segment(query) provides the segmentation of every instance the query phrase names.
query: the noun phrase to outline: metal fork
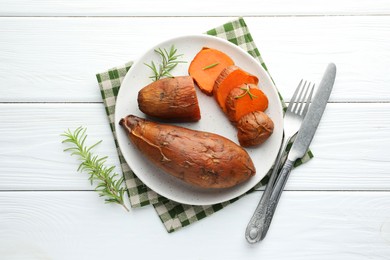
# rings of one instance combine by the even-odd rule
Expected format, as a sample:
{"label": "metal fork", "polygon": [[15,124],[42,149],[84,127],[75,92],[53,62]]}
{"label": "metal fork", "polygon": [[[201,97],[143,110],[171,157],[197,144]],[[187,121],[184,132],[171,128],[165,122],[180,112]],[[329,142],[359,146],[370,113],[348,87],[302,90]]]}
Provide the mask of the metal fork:
{"label": "metal fork", "polygon": [[268,183],[260,201],[246,229],[245,236],[248,242],[252,244],[257,242],[263,239],[265,235],[263,231],[269,200],[271,196],[274,184],[277,177],[280,165],[288,144],[293,136],[297,133],[306,114],[310,103],[314,88],[314,85],[302,79],[299,84],[292,97],[284,117],[284,137]]}

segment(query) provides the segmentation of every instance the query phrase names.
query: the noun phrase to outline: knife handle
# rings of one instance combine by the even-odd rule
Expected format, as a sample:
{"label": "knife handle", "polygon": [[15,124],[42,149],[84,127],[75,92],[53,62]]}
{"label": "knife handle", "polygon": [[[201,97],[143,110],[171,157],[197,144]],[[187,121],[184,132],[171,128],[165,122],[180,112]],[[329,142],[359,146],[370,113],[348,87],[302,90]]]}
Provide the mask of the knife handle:
{"label": "knife handle", "polygon": [[263,240],[267,233],[277,206],[283,190],[288,179],[294,164],[294,161],[289,160],[287,159],[277,179],[269,201],[268,206],[266,213],[264,224],[262,229],[261,240]]}
{"label": "knife handle", "polygon": [[271,174],[268,183],[256,209],[246,228],[245,237],[249,244],[253,244],[261,240],[261,237],[266,215],[266,213],[268,206],[269,200],[271,196],[275,181],[279,171],[281,162],[287,146],[290,140],[291,139],[285,137],[281,146]]}

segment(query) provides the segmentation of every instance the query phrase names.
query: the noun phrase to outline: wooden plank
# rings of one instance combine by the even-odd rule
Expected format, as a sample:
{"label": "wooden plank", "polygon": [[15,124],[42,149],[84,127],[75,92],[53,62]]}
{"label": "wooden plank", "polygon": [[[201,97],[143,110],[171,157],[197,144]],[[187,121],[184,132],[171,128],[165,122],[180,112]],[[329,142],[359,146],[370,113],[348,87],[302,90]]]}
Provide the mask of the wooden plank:
{"label": "wooden plank", "polygon": [[136,1],[114,0],[109,2],[101,0],[84,0],[82,4],[75,0],[66,1],[62,0],[53,1],[43,0],[33,2],[25,0],[3,0],[0,7],[0,15],[5,16],[236,16],[240,15],[244,16],[265,15],[333,15],[368,14],[372,15],[379,14],[390,14],[390,5],[389,1],[383,0],[379,1],[359,0],[355,1],[345,0],[338,1],[334,0],[322,1],[299,0],[293,2],[286,0],[273,1],[257,0],[246,0],[237,5],[237,1],[227,0],[222,4],[218,1],[208,1],[204,0],[192,1],[181,1],[177,0],[163,1],[156,0],[142,1]]}
{"label": "wooden plank", "polygon": [[[103,143],[96,150],[97,154],[109,156],[108,165],[117,165],[117,170],[120,171],[113,140],[106,118],[103,105],[99,104],[0,104],[0,172],[0,190],[91,190],[86,174],[77,174],[76,170],[79,162],[62,151],[66,146],[61,144],[60,134],[68,128],[73,129],[81,125],[88,127],[89,140],[90,144],[102,139]],[[286,188],[292,190],[389,190],[390,184],[388,166],[390,162],[390,153],[388,148],[390,143],[389,131],[390,127],[390,103],[371,104],[353,103],[348,104],[330,103],[327,108],[311,147],[315,155],[314,159],[305,165],[294,170]]]}
{"label": "wooden plank", "polygon": [[[0,33],[2,41],[0,55],[0,76],[2,83],[0,90],[0,102],[100,102],[101,98],[95,78],[96,73],[137,58],[145,51],[162,40],[181,35],[200,33],[235,18],[229,17],[166,17],[94,18],[88,17],[66,18],[41,18],[0,18]],[[305,78],[318,82],[328,62],[335,62],[338,67],[337,81],[331,98],[331,102],[390,102],[390,91],[387,86],[390,81],[389,67],[390,61],[390,16],[343,16],[341,17],[248,17],[246,20],[255,40],[277,86],[284,97],[288,100],[300,79]]]}
{"label": "wooden plank", "polygon": [[219,212],[201,221],[172,234],[167,234],[152,207],[133,209],[128,213],[115,205],[107,205],[93,192],[0,192],[0,255],[5,259],[87,259],[116,258],[171,259],[173,254],[175,259],[318,259],[385,259],[390,253],[390,207],[390,192],[285,192],[282,197],[271,227],[265,241],[249,247],[244,238],[244,230],[260,196],[260,192],[247,196]]}
{"label": "wooden plank", "polygon": [[103,104],[49,105],[45,104],[37,105],[22,104],[18,105],[6,105],[2,104],[0,111],[2,122],[0,148],[1,171],[1,177],[5,189],[32,190],[36,189],[51,190],[62,189],[79,190],[92,189],[87,179],[87,175],[76,173],[79,163],[77,157],[71,158],[69,154],[62,151],[69,146],[61,144],[63,139],[60,135],[68,129],[75,129],[80,126],[87,127],[89,146],[100,140],[104,140],[102,144],[97,147],[95,152],[101,156],[109,156],[107,164],[116,166],[117,172],[121,172],[113,138],[104,109]]}

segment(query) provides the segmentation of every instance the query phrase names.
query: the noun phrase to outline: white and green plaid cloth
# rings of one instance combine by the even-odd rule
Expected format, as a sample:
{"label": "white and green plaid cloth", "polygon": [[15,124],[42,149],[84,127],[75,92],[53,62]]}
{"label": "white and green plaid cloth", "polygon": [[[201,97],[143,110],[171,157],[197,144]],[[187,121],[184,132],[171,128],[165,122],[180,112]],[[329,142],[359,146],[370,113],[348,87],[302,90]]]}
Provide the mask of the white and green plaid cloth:
{"label": "white and green plaid cloth", "polygon": [[[172,232],[206,217],[222,209],[228,205],[239,199],[239,197],[223,203],[205,206],[196,206],[180,204],[159,195],[144,185],[130,169],[121,153],[116,139],[114,118],[116,98],[122,82],[127,72],[132,65],[132,61],[96,75],[99,85],[110,125],[115,141],[129,197],[130,203],[133,208],[140,207],[152,204],[168,232]],[[245,50],[256,59],[260,62],[264,69],[268,72],[267,68],[254,42],[246,24],[243,18],[238,19],[227,23],[214,29],[207,31],[207,34],[225,39],[235,44]],[[297,162],[296,166],[314,157],[310,151],[301,160]],[[254,188],[247,193],[252,192],[268,182],[268,175]]]}

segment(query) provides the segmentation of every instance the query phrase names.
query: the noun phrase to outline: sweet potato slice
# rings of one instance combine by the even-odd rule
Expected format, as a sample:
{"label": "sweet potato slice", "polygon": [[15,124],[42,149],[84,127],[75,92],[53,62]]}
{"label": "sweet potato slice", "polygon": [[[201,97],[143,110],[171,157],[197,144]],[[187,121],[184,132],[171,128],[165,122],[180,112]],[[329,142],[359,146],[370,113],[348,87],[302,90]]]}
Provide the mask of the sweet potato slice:
{"label": "sweet potato slice", "polygon": [[211,48],[203,47],[200,52],[199,51],[190,64],[188,71],[190,76],[192,76],[194,80],[202,92],[208,95],[212,95],[214,83],[221,71],[226,67],[234,64],[233,60],[226,54],[218,50]]}
{"label": "sweet potato slice", "polygon": [[274,124],[271,118],[267,116],[264,112],[259,111],[255,111],[242,116],[241,118],[237,123],[238,133],[237,135],[240,145],[244,147],[255,146],[259,145],[263,143],[270,137],[273,132]]}
{"label": "sweet potato slice", "polygon": [[268,107],[268,98],[257,86],[253,84],[248,84],[246,83],[232,89],[226,99],[226,108],[227,112],[226,113],[230,121],[234,123],[238,121],[241,117],[251,112],[260,111],[264,112]]}
{"label": "sweet potato slice", "polygon": [[253,84],[258,85],[258,78],[255,76],[234,65],[225,68],[220,74],[216,80],[214,84],[214,96],[218,104],[226,114],[226,99],[232,89],[238,86],[246,83],[249,84]]}
{"label": "sweet potato slice", "polygon": [[140,110],[144,113],[150,116],[163,119],[167,119],[175,121],[185,122],[191,122],[200,120],[201,116],[195,86],[192,77],[188,76],[179,76],[181,77],[168,78],[164,78],[154,82],[141,89],[138,93],[138,105]]}
{"label": "sweet potato slice", "polygon": [[211,133],[193,130],[177,126],[157,123],[137,117],[132,114],[120,120],[120,125],[124,128],[132,142],[145,157],[165,172],[182,180],[187,183],[198,187],[207,188],[226,188],[234,186],[247,180],[255,174],[255,167],[249,155],[242,147],[228,139],[219,135]]}

